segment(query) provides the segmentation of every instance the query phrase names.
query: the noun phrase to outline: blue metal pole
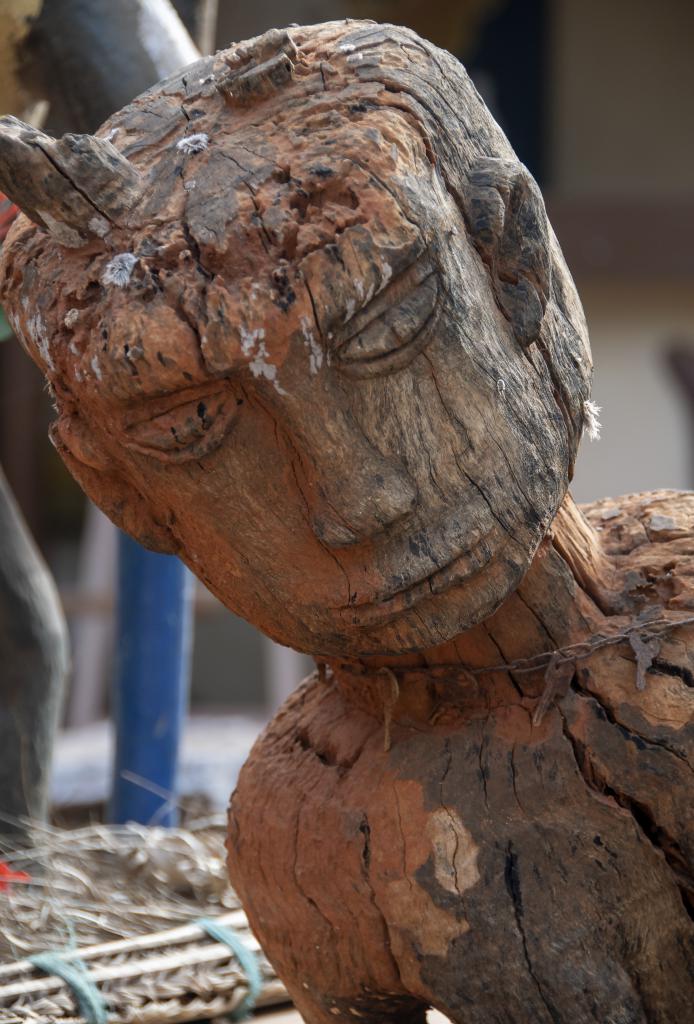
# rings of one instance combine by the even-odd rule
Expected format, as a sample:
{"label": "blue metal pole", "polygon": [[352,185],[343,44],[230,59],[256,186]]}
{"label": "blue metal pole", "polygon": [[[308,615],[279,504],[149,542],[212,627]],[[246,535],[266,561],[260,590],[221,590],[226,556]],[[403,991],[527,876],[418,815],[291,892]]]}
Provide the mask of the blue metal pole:
{"label": "blue metal pole", "polygon": [[113,700],[116,734],[115,767],[110,812],[110,820],[118,824],[128,821],[174,825],[178,818],[176,805],[170,799],[176,792],[176,776],[179,745],[188,702],[192,629],[192,576],[177,558],[150,552],[124,534],[120,534],[118,560],[117,663]]}

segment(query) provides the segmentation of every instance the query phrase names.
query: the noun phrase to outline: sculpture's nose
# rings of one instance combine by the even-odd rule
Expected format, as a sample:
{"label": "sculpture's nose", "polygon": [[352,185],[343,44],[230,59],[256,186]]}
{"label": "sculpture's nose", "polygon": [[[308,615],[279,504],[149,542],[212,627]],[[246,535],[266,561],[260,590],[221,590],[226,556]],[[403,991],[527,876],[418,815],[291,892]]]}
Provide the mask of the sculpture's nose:
{"label": "sculpture's nose", "polygon": [[405,469],[398,461],[384,457],[353,425],[339,436],[327,431],[324,419],[316,418],[313,423],[302,423],[301,439],[297,438],[303,450],[301,460],[301,487],[308,504],[312,528],[322,544],[334,548],[357,544],[380,532],[410,512],[416,504],[417,492]]}
{"label": "sculpture's nose", "polygon": [[328,467],[317,482],[311,516],[313,530],[323,544],[335,548],[351,545],[367,539],[391,525],[411,511],[416,504],[416,491],[408,478],[381,458],[371,453],[368,465],[349,458],[342,466],[334,464]]}
{"label": "sculpture's nose", "polygon": [[331,548],[347,547],[366,541],[411,513],[418,501],[417,488],[382,421],[375,415],[372,402],[347,403],[344,390],[327,373],[319,379],[309,374],[282,384],[282,390],[268,388],[266,394],[272,401],[275,422],[287,444],[293,474],[306,504],[306,513],[313,531],[321,544]]}

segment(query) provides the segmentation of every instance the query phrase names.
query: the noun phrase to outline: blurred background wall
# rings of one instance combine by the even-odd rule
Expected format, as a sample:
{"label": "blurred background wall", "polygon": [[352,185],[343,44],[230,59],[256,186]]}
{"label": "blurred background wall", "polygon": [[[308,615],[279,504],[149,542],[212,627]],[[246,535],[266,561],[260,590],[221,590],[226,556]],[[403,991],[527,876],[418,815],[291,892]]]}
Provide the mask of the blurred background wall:
{"label": "blurred background wall", "polygon": [[666,0],[656,5],[643,0],[561,0],[547,6],[551,25],[547,68],[550,109],[547,139],[547,190],[550,215],[578,285],[589,324],[595,367],[594,397],[603,408],[603,441],[583,447],[573,489],[580,500],[656,487],[692,487],[692,435],[685,395],[669,365],[672,347],[694,344],[694,251],[691,240],[694,227],[694,134],[687,129],[694,117],[694,64],[687,41],[694,29],[694,5],[683,0]]}
{"label": "blurred background wall", "polygon": [[[215,35],[217,48],[279,25],[357,16],[406,23],[461,58],[518,152],[541,184],[554,226],[576,280],[586,310],[596,367],[594,397],[603,408],[603,440],[584,443],[573,488],[579,501],[653,487],[690,488],[694,479],[689,407],[685,385],[694,349],[694,176],[694,63],[690,54],[694,30],[694,5],[684,0],[504,0],[253,0],[219,0]],[[110,643],[114,543],[109,525],[94,510],[86,512],[83,498],[45,438],[52,411],[38,374],[14,342],[0,343],[0,459],[31,527],[58,579],[77,644],[77,674],[89,685],[68,707],[72,722],[103,716],[112,657]],[[193,693],[194,708],[246,709],[265,716],[309,666],[308,661],[282,652],[198,590]]]}

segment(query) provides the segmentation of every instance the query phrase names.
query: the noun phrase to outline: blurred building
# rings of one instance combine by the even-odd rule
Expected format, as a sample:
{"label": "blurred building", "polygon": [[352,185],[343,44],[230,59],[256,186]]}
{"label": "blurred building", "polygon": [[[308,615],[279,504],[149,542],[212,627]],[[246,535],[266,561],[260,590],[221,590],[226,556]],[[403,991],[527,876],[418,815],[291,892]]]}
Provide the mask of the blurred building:
{"label": "blurred building", "polygon": [[584,444],[578,465],[574,490],[580,500],[656,487],[693,487],[691,425],[683,395],[667,362],[668,349],[676,342],[694,346],[694,249],[691,243],[694,231],[694,136],[688,128],[694,118],[694,65],[689,44],[694,28],[694,6],[684,0],[665,0],[656,6],[644,0],[559,0],[553,7],[550,56],[551,112],[548,182],[550,214],[576,280],[588,318],[595,365],[594,396],[603,409],[603,439],[597,444]]}
{"label": "blurred building", "polygon": [[[686,0],[553,0],[282,0],[257,0],[251,5],[219,0],[217,47],[279,25],[357,16],[406,23],[462,58],[517,151],[541,183],[554,226],[583,299],[591,335],[595,365],[594,397],[603,410],[603,440],[582,446],[573,489],[579,500],[657,487],[687,488],[694,483],[689,408],[667,359],[671,345],[694,349],[694,245],[694,133],[694,62],[690,54],[694,28],[694,6]],[[101,601],[75,593],[84,501],[44,439],[50,409],[37,375],[17,346],[0,345],[0,457],[31,523],[69,596],[75,619],[109,614],[108,580],[100,577]],[[197,632],[194,693],[197,704],[272,704],[307,664],[287,662],[252,630],[206,598],[201,598]]]}

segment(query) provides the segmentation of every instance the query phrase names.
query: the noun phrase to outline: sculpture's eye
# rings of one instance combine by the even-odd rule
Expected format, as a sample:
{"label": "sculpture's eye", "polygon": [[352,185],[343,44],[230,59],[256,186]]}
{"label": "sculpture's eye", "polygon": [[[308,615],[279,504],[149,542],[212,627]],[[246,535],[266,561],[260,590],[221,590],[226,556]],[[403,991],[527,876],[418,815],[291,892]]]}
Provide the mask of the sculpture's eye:
{"label": "sculpture's eye", "polygon": [[221,442],[232,425],[244,401],[226,389],[183,399],[181,395],[169,398],[170,405],[161,410],[161,400],[154,405],[160,408],[147,418],[128,425],[125,431],[127,446],[166,461],[199,458],[214,450]]}
{"label": "sculpture's eye", "polygon": [[439,289],[437,273],[420,262],[410,272],[387,289],[349,321],[336,340],[334,356],[341,369],[351,375],[360,377],[390,372],[406,365],[428,342],[432,334],[431,327],[435,317]]}

